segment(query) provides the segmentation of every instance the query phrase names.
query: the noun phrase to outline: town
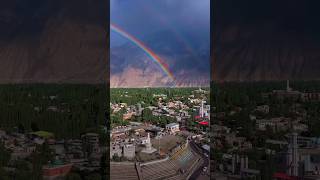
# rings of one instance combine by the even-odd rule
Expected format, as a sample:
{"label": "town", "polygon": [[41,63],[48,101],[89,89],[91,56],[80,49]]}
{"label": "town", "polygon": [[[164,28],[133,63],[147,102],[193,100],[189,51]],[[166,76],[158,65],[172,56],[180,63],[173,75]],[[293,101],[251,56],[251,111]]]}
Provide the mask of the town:
{"label": "town", "polygon": [[[39,172],[39,176],[41,176],[45,179],[51,179],[68,176],[71,171],[80,172],[87,171],[87,174],[100,172],[100,165],[102,158],[107,158],[106,156],[102,156],[106,148],[99,145],[99,134],[93,133],[87,133],[82,135],[80,139],[73,139],[56,141],[52,133],[40,131],[24,134],[16,132],[7,133],[0,129],[0,139],[2,142],[1,148],[5,148],[7,153],[2,154],[2,156],[6,155],[10,155],[10,161],[16,163],[26,163],[30,160],[32,162],[33,158],[38,158],[39,161],[45,160],[45,164]],[[9,166],[3,169],[10,171],[20,170],[10,166],[9,162]],[[37,161],[35,163],[31,165],[37,165]]]}
{"label": "town", "polygon": [[183,179],[210,179],[209,160],[210,148],[209,150],[210,139],[209,134],[210,120],[209,89],[185,88],[145,88],[143,89],[111,89],[111,125],[112,129],[110,133],[110,178],[115,180],[126,179],[131,180]]}
{"label": "town", "polygon": [[104,115],[106,106],[101,106],[106,95],[106,91],[104,85],[2,85],[0,97],[0,122],[0,179],[27,179],[25,178],[50,180],[59,179],[80,179],[84,178],[93,179],[100,179],[107,176],[107,145],[108,141],[106,136],[107,130]]}
{"label": "town", "polygon": [[299,180],[297,179],[311,180],[320,178],[320,145],[319,141],[320,133],[319,113],[320,107],[320,91],[318,82],[275,82],[235,83],[217,84],[213,89],[214,95],[211,102],[213,104],[211,129],[213,141],[211,145],[212,160],[211,163],[211,177],[216,180],[233,179],[257,179],[265,180],[269,179],[284,180]]}

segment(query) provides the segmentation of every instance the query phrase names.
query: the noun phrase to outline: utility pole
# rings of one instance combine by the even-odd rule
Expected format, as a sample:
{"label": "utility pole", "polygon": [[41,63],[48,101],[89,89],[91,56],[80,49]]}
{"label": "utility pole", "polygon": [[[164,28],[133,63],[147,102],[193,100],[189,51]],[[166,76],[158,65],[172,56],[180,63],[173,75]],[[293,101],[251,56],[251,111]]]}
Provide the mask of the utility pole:
{"label": "utility pole", "polygon": [[159,135],[158,142],[158,146],[159,156],[160,154],[160,139],[161,137]]}

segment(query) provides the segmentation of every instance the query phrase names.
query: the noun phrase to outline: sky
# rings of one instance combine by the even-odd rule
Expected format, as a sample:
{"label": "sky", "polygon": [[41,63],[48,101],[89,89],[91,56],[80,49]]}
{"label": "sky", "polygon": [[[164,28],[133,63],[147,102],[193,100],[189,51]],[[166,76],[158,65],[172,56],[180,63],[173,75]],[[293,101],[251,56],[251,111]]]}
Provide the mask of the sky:
{"label": "sky", "polygon": [[[141,0],[110,0],[110,19],[111,23],[116,25],[126,32],[138,39],[147,47],[160,57],[169,67],[170,71],[181,81],[187,81],[189,74],[193,78],[192,82],[185,83],[191,85],[192,83],[196,84],[195,76],[201,79],[210,79],[209,59],[210,49],[210,0]],[[128,83],[118,83],[124,81],[126,70],[131,66],[131,62],[146,62],[149,57],[146,54],[144,57],[142,50],[133,46],[136,46],[127,39],[115,32],[111,30],[110,36],[111,58],[110,62],[111,66],[121,59],[123,61],[122,66],[113,66],[117,68],[116,72],[111,69],[111,71],[111,84],[119,84],[116,86],[127,86]],[[139,67],[145,69],[153,65],[148,63]],[[146,78],[150,80],[151,76],[144,74],[142,78]],[[157,86],[168,85],[164,83],[155,85]],[[119,49],[123,53],[130,53],[126,55],[119,53]],[[112,76],[117,76],[116,81]],[[161,79],[160,73],[157,77]],[[128,57],[129,57],[135,60],[129,60]],[[140,54],[135,56],[132,54]],[[162,79],[166,78],[164,75]]]}
{"label": "sky", "polygon": [[[210,13],[209,8],[210,4],[209,0],[163,0],[159,1],[155,0],[111,0],[111,22],[121,27],[137,37],[140,38],[161,30],[171,29],[181,33],[198,33],[199,29],[209,31],[210,17]],[[113,34],[111,36],[112,40],[111,45],[119,43],[117,42],[122,40]]]}

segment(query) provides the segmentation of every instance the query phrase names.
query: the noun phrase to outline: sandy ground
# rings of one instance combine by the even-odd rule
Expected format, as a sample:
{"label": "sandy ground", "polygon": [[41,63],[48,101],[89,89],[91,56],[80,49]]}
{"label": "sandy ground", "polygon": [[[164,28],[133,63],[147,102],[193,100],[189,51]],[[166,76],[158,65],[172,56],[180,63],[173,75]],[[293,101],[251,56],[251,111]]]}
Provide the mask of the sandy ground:
{"label": "sandy ground", "polygon": [[160,141],[157,139],[152,139],[151,142],[152,143],[154,148],[158,149],[159,147],[159,141],[160,143],[160,147],[161,151],[166,153],[171,149],[177,145],[177,141],[178,142],[180,143],[184,141],[184,138],[179,136],[167,135],[169,136],[165,136],[160,139]]}

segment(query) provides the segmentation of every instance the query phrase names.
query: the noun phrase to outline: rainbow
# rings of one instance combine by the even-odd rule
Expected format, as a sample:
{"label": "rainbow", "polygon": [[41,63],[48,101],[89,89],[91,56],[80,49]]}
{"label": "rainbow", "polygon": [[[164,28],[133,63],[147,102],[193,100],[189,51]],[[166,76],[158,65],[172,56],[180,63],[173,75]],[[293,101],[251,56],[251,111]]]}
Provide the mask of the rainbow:
{"label": "rainbow", "polygon": [[169,28],[171,32],[175,35],[177,40],[181,42],[180,43],[184,44],[184,45],[188,52],[190,52],[194,59],[199,59],[198,54],[197,56],[196,50],[192,47],[190,42],[189,42],[187,38],[186,38],[177,30],[175,26],[168,22],[168,18],[167,18],[161,13],[153,6],[148,6],[144,4],[142,4],[143,8],[142,9],[146,11],[146,14],[152,14],[156,15],[154,17],[158,18],[159,22],[164,26]]}
{"label": "rainbow", "polygon": [[166,75],[174,82],[175,82],[175,79],[173,74],[170,70],[167,64],[163,61],[162,61],[160,57],[138,39],[128,33],[116,25],[112,23],[110,23],[110,29],[124,37],[144,51],[150,58],[152,60],[159,65],[159,66]]}

